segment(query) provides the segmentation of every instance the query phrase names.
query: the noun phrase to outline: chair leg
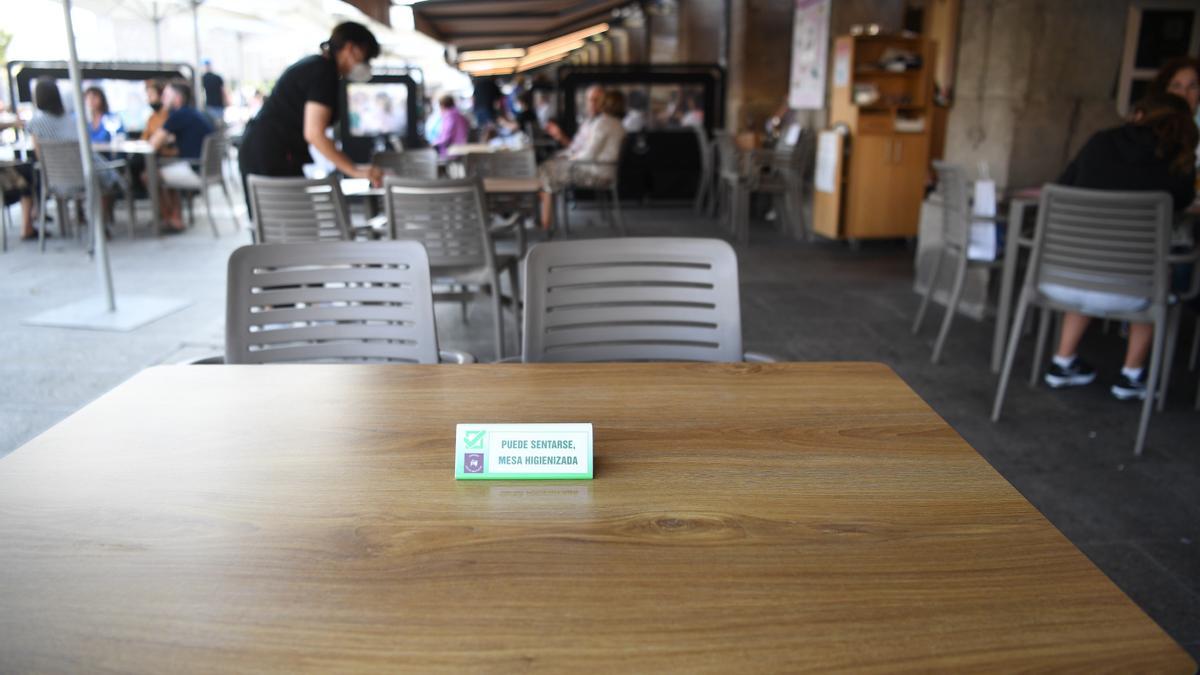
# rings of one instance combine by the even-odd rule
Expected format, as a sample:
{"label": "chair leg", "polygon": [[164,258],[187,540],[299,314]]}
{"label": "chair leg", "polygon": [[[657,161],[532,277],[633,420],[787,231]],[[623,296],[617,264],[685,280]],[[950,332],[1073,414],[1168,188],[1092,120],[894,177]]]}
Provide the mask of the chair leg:
{"label": "chair leg", "polygon": [[919,331],[928,307],[930,300],[934,293],[945,253],[945,249],[943,248],[938,251],[932,270],[932,272],[927,281],[920,305],[911,330],[912,334],[917,334]]}
{"label": "chair leg", "polygon": [[1165,345],[1165,351],[1161,375],[1161,383],[1157,393],[1157,409],[1160,413],[1164,410],[1177,341],[1182,308],[1179,303],[1168,310],[1166,326]]}
{"label": "chair leg", "polygon": [[1193,335],[1188,366],[1189,371],[1194,371],[1197,366],[1198,353],[1200,353],[1200,314],[1197,314],[1196,319],[1193,325]]}
{"label": "chair leg", "polygon": [[240,232],[242,228],[240,219],[237,216],[233,200],[232,200],[230,192],[224,180],[221,180],[220,186],[227,202],[230,212],[231,218],[235,225],[236,231]]}
{"label": "chair leg", "polygon": [[750,220],[750,200],[751,195],[748,189],[744,188],[739,188],[739,207],[737,223],[737,240],[740,245],[748,245]]}
{"label": "chair leg", "polygon": [[1022,292],[1013,322],[993,406],[991,418],[993,423],[998,421],[1000,416],[1003,402],[1014,361],[1029,304],[1027,299]]}
{"label": "chair leg", "polygon": [[1035,344],[1034,358],[1032,363],[1029,384],[1030,388],[1037,385],[1038,377],[1041,373],[1042,361],[1051,322],[1051,310],[1046,308],[1042,308],[1039,314],[1038,329]]}
{"label": "chair leg", "polygon": [[626,232],[620,208],[620,200],[617,186],[614,181],[610,196],[613,221],[619,236],[623,237],[626,236]]}
{"label": "chair leg", "polygon": [[1147,396],[1143,403],[1134,452],[1135,456],[1140,457],[1144,449],[1150,419],[1155,403],[1154,394],[1157,390],[1158,380],[1162,366],[1165,348],[1166,330],[1166,316],[1160,314],[1154,322],[1154,329],[1150,366],[1147,385]]}
{"label": "chair leg", "polygon": [[962,251],[956,273],[953,288],[945,310],[942,323],[931,358],[931,363],[937,364],[940,360],[943,348],[949,333],[965,283],[965,276],[967,269],[966,251]]}
{"label": "chair leg", "polygon": [[38,217],[39,243],[40,252],[45,252],[46,213],[47,207],[47,196],[44,190],[39,190],[39,196],[38,207],[39,213]]}
{"label": "chair leg", "polygon": [[205,206],[207,217],[213,232],[214,238],[219,238],[219,231],[213,213],[209,191],[210,185],[205,185],[201,191]]}
{"label": "chair leg", "polygon": [[491,291],[494,319],[494,341],[497,362],[505,357],[501,294],[501,290],[497,281],[490,290]]}
{"label": "chair leg", "polygon": [[518,347],[523,343],[522,336],[523,322],[521,301],[522,295],[520,290],[519,273],[519,264],[514,263],[510,265],[508,270],[510,285],[512,296],[512,307],[514,319],[516,326],[516,343]]}

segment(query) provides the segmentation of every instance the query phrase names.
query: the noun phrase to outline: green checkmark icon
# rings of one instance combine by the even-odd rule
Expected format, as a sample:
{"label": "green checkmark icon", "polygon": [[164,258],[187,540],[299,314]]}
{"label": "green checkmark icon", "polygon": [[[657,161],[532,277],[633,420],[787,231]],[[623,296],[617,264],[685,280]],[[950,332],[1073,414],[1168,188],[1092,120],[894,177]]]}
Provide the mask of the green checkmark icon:
{"label": "green checkmark icon", "polygon": [[465,448],[473,450],[480,449],[484,449],[483,443],[485,435],[485,431],[481,430],[476,431],[466,431],[464,437]]}

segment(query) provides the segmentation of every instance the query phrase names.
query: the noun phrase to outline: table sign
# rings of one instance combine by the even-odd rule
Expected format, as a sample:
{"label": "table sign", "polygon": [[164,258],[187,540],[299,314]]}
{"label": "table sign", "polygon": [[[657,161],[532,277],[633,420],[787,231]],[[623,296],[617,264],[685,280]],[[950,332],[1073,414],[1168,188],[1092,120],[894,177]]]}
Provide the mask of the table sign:
{"label": "table sign", "polygon": [[456,428],[455,478],[459,480],[532,479],[593,479],[592,451],[592,425],[588,423],[550,424],[460,424]]}

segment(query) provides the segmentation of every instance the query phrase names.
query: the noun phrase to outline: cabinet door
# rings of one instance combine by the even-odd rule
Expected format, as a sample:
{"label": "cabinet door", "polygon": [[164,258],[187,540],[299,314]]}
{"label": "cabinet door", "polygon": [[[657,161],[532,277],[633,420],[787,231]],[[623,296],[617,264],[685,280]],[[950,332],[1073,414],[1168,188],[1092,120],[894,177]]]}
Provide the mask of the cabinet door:
{"label": "cabinet door", "polygon": [[892,216],[889,221],[893,228],[882,236],[905,237],[917,236],[921,205],[923,201],[929,163],[929,140],[927,134],[906,134],[900,133],[893,136],[892,174],[889,185],[888,209]]}
{"label": "cabinet door", "polygon": [[851,165],[846,202],[846,214],[843,231],[844,236],[850,238],[866,238],[884,236],[877,233],[890,231],[896,228],[890,222],[894,146],[892,135],[860,134],[854,138],[851,153]]}

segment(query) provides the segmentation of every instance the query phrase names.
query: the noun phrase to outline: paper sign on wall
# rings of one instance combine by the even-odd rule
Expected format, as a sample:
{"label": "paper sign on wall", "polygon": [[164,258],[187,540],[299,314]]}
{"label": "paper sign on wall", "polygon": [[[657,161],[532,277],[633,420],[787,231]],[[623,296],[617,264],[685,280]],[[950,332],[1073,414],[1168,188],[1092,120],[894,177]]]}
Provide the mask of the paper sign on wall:
{"label": "paper sign on wall", "polygon": [[593,478],[592,447],[592,426],[589,422],[568,424],[457,424],[456,432],[455,478],[459,480],[562,479],[589,479]]}

